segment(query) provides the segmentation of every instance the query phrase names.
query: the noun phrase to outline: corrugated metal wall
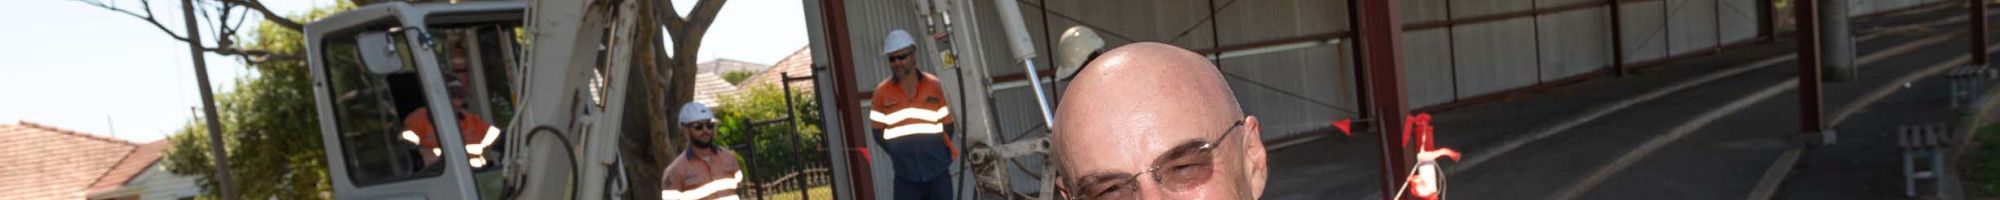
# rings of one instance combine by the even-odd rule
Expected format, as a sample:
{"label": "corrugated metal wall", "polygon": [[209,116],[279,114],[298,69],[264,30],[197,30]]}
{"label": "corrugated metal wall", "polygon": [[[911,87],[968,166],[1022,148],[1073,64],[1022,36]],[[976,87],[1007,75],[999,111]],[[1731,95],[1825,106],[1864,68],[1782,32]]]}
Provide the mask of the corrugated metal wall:
{"label": "corrugated metal wall", "polygon": [[[876,84],[890,76],[887,61],[883,54],[883,42],[892,29],[902,29],[918,39],[928,38],[923,19],[918,15],[916,5],[909,0],[848,0],[848,17],[852,48],[856,68],[855,79],[862,92],[872,92]],[[936,48],[919,42],[916,54],[921,68],[927,72],[936,72],[937,61],[931,52],[937,52]]]}
{"label": "corrugated metal wall", "polygon": [[[1437,26],[1404,30],[1406,92],[1411,108],[1444,104],[1603,71],[1613,65],[1613,40],[1624,43],[1625,63],[1633,64],[1713,51],[1719,47],[1754,40],[1758,35],[1758,0],[1654,0],[1621,3],[1618,27],[1612,27],[1609,0],[1402,0],[1402,15],[1405,25],[1426,24]],[[1082,25],[1096,28],[1110,47],[1141,41],[1163,42],[1190,49],[1203,50],[1325,35],[1346,35],[1349,22],[1345,0],[1111,0],[1065,1],[1020,0],[1022,15],[1036,48],[1035,62],[1049,68],[1051,39],[1069,27]],[[1247,114],[1259,116],[1265,125],[1264,139],[1282,138],[1325,127],[1328,120],[1355,117],[1359,105],[1350,43],[1346,42],[1223,59],[1219,63]],[[855,66],[857,87],[866,92],[889,74],[880,53],[883,37],[891,28],[900,28],[922,37],[925,33],[913,0],[849,0],[847,9]],[[1003,138],[1041,137],[1044,133],[1034,96],[1027,87],[996,90],[992,107]],[[999,77],[1024,73],[1007,48],[993,0],[966,0],[976,4],[980,27],[973,27],[988,43],[984,52],[958,52],[983,54],[990,74]],[[1944,1],[1940,0],[1849,0],[1851,13],[1857,16]],[[921,43],[919,57],[926,71],[946,75],[937,68],[937,48]],[[888,180],[886,170],[877,170],[877,180]],[[1032,188],[1032,183],[1016,182],[1020,188]],[[1613,39],[1613,29],[1624,35]],[[1050,91],[1059,96],[1059,85]]]}
{"label": "corrugated metal wall", "polygon": [[[1137,0],[1073,1],[1046,1],[1022,1],[1023,16],[1038,48],[1036,63],[1050,63],[1049,39],[1069,27],[1085,24],[1096,28],[1112,47],[1139,41],[1163,42],[1191,49],[1211,49],[1219,45],[1226,46],[1345,30],[1346,13],[1329,11],[1345,9],[1346,2],[1317,0],[1266,0],[1238,2],[1223,8],[1230,2],[1216,1],[1219,15],[1211,21],[1207,14],[1210,8],[1208,1],[1159,1]],[[1232,77],[1228,80],[1248,113],[1258,115],[1271,133],[1289,133],[1324,127],[1326,121],[1339,117],[1350,117],[1355,109],[1353,71],[1345,58],[1345,46],[1324,45],[1301,49],[1224,59],[1218,64]],[[996,96],[996,110],[1036,110],[1027,87],[1000,91]],[[1034,112],[1002,113],[998,116],[1004,133],[1013,134],[1028,131],[1039,119]],[[991,62],[993,75],[1022,74],[1022,69],[1010,59]],[[988,58],[1007,58],[1004,46],[988,46],[994,48]],[[1000,30],[997,22],[989,24],[981,30]],[[1002,35],[988,35],[990,41],[998,41]],[[1043,6],[1048,9],[1047,17],[1042,12]],[[1271,139],[1285,135],[1266,135]],[[1214,34],[1219,29],[1220,37]]]}
{"label": "corrugated metal wall", "polygon": [[[1342,46],[1322,45],[1307,48],[1222,59],[1219,63],[1246,114],[1258,116],[1267,138],[1285,137],[1289,134],[1327,127],[1327,122],[1337,118],[1353,117],[1357,108],[1354,74],[1350,60],[1351,54]],[[1229,2],[1215,1],[1219,8],[1215,22],[1219,25],[1220,46],[1231,46],[1346,30],[1348,21],[1345,12],[1326,12],[1330,10],[1345,10],[1346,2],[1319,0],[1260,0],[1234,3],[1224,7]],[[1212,45],[1184,46],[1198,49],[1214,47]]]}
{"label": "corrugated metal wall", "polygon": [[1856,16],[1865,15],[1883,11],[1888,11],[1931,3],[1940,2],[1946,0],[1848,0],[1849,7],[1849,15]]}
{"label": "corrugated metal wall", "polygon": [[[1402,14],[1405,24],[1437,23],[1585,5],[1581,8],[1547,12],[1519,17],[1457,23],[1437,28],[1407,29],[1404,35],[1407,93],[1412,108],[1448,103],[1607,70],[1613,62],[1610,14],[1608,0],[1484,0],[1480,1],[1404,0]],[[1098,29],[1112,47],[1137,41],[1165,42],[1190,49],[1201,50],[1330,33],[1346,33],[1348,22],[1344,0],[1214,0],[1219,9],[1213,23],[1207,19],[1211,2],[1199,0],[1164,1],[1138,0],[1047,1],[1046,20],[1042,0],[1023,0],[1021,8],[1038,51],[1037,63],[1048,63],[1047,40],[1070,26],[1087,25]],[[1220,62],[1246,111],[1266,121],[1267,138],[1281,138],[1290,134],[1324,127],[1327,120],[1352,117],[1358,106],[1349,44],[1344,43],[1224,59]],[[1758,36],[1757,0],[1657,0],[1624,3],[1621,8],[1621,28],[1626,64],[1636,64],[1676,56],[1706,53],[1727,45],[1748,42]],[[1852,13],[1860,15],[1909,7],[1942,0],[1851,0]],[[1014,112],[998,117],[1010,132],[1024,131],[1039,117],[1033,112]],[[1034,110],[1031,97],[999,96],[997,110]],[[994,75],[1021,74],[1021,69],[1010,59],[993,59]],[[989,58],[1008,58],[1005,46],[990,46]],[[998,33],[998,21],[980,29]],[[992,42],[1003,38],[1000,34],[987,34]]]}
{"label": "corrugated metal wall", "polygon": [[[1589,4],[1581,8],[1541,13],[1529,16],[1454,23],[1443,27],[1405,30],[1407,96],[1412,107],[1437,105],[1607,70],[1612,61],[1610,4],[1600,0],[1485,0],[1479,1],[1405,0],[1402,15],[1406,24],[1475,20],[1486,17]],[[1068,27],[1082,25],[1096,27],[1112,47],[1137,41],[1157,41],[1197,50],[1348,31],[1344,0],[1218,0],[1214,2],[1197,0],[1164,1],[1144,0],[1052,1],[1022,0],[1022,13],[1037,50],[1036,63],[1049,64],[1048,40]],[[1344,43],[1224,59],[1220,61],[1247,112],[1266,120],[1270,139],[1323,127],[1326,120],[1353,117],[1357,104],[1350,46]],[[1710,52],[1720,47],[1757,38],[1757,0],[1655,0],[1623,3],[1621,10],[1622,39],[1628,65],[1677,56]],[[858,0],[849,2],[854,49],[858,66],[857,85],[867,92],[888,74],[879,56],[882,37],[891,27],[919,32],[921,22],[910,0]],[[1851,0],[1850,6],[1856,16],[1893,10],[1942,0]],[[986,45],[991,75],[1000,76],[1023,73],[1004,45]],[[995,110],[1036,111],[1027,87],[998,91]],[[1040,119],[1037,112],[1000,112],[996,117],[1007,134],[1030,132]],[[983,10],[981,32],[1002,33],[989,1],[975,0]],[[934,54],[920,54],[925,67],[936,66]],[[1220,7],[1214,20],[1207,20],[1211,2]],[[1002,41],[1004,34],[984,34],[987,41]],[[924,46],[924,52],[935,52],[935,47]]]}
{"label": "corrugated metal wall", "polygon": [[[1537,18],[1536,30],[1538,34],[1538,52],[1541,68],[1540,81],[1549,81],[1574,76],[1607,68],[1611,64],[1610,20],[1608,7],[1602,7],[1555,13]],[[1549,5],[1549,3],[1541,3],[1537,5]]]}

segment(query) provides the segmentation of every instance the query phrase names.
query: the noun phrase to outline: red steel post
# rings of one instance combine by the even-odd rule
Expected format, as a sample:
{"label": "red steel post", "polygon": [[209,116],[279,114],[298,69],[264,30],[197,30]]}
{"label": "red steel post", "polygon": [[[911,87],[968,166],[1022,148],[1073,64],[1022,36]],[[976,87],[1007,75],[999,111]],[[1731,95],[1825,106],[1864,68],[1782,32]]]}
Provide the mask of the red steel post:
{"label": "red steel post", "polygon": [[1979,66],[1985,66],[1988,62],[1988,58],[1985,53],[1985,49],[1988,43],[1987,32],[1988,30],[1986,14],[1987,10],[1987,4],[1986,0],[1969,0],[1971,5],[1969,6],[1970,32],[1972,40],[1971,51],[1972,57],[1971,64]]}
{"label": "red steel post", "polygon": [[[1800,0],[1792,1],[1796,28],[1797,45],[1798,83],[1801,131],[1805,134],[1824,134],[1822,103],[1821,70],[1821,55],[1818,17],[1817,0]],[[1824,135],[1812,135],[1816,137]]]}
{"label": "red steel post", "polygon": [[855,71],[851,49],[851,43],[847,25],[844,0],[820,0],[822,17],[826,32],[830,57],[828,66],[831,70],[834,83],[832,90],[837,117],[840,121],[840,137],[846,146],[841,148],[846,155],[846,163],[850,179],[846,181],[853,187],[854,199],[874,199],[871,169],[867,153],[868,132],[863,128],[868,125],[856,114],[865,112],[858,107],[860,97],[854,75]]}
{"label": "red steel post", "polygon": [[[1411,156],[1402,138],[1391,136],[1397,133],[1403,133],[1405,117],[1409,113],[1406,103],[1402,56],[1402,25],[1398,15],[1399,8],[1397,0],[1350,0],[1350,13],[1357,35],[1357,62],[1366,72],[1362,78],[1366,81],[1366,98],[1379,135],[1381,180],[1383,194],[1395,194],[1397,186],[1404,182],[1404,173],[1410,166]],[[1383,195],[1386,199],[1393,195]]]}
{"label": "red steel post", "polygon": [[1610,23],[1610,33],[1612,45],[1613,63],[1611,64],[1613,73],[1617,76],[1624,76],[1629,73],[1625,65],[1626,61],[1624,49],[1625,50],[1622,31],[1622,16],[1621,12],[1622,6],[1622,0],[1610,0],[1609,7]]}

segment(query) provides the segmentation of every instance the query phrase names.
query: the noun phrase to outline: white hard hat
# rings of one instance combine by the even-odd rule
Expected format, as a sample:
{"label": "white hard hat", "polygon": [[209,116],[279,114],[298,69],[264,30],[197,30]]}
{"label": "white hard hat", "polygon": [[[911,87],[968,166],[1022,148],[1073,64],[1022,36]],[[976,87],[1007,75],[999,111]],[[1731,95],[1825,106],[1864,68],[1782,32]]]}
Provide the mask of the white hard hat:
{"label": "white hard hat", "polygon": [[679,116],[679,123],[685,123],[701,121],[707,121],[713,119],[713,114],[707,106],[698,102],[689,102],[682,107]]}
{"label": "white hard hat", "polygon": [[883,50],[881,54],[885,56],[893,52],[914,46],[914,40],[906,31],[899,29],[890,31],[884,41]]}
{"label": "white hard hat", "polygon": [[1062,79],[1066,79],[1075,75],[1088,61],[1090,54],[1094,53],[1104,46],[1104,42],[1092,29],[1081,26],[1075,26],[1062,33],[1055,51],[1056,55],[1057,78]]}

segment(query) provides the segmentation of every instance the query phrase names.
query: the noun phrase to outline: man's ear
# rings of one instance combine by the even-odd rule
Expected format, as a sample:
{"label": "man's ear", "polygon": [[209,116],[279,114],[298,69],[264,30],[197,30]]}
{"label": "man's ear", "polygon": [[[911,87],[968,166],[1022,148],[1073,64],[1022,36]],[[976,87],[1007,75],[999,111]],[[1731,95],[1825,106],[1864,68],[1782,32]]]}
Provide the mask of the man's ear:
{"label": "man's ear", "polygon": [[1268,177],[1267,158],[1265,146],[1261,140],[1261,125],[1255,116],[1246,116],[1244,120],[1244,133],[1243,137],[1246,149],[1245,150],[1246,159],[1244,165],[1248,167],[1248,180],[1251,187],[1250,191],[1254,199],[1261,199],[1266,183]]}

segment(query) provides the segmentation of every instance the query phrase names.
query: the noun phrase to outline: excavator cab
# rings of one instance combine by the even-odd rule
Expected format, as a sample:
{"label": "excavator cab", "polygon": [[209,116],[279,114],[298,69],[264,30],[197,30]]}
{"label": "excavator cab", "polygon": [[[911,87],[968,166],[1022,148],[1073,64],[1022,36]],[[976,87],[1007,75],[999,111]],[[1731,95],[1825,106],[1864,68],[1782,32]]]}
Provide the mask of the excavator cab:
{"label": "excavator cab", "polygon": [[313,22],[305,27],[308,56],[320,128],[335,197],[346,199],[498,199],[502,185],[502,157],[506,155],[506,128],[514,118],[521,72],[522,30],[525,2],[416,3],[388,2],[367,5]]}

